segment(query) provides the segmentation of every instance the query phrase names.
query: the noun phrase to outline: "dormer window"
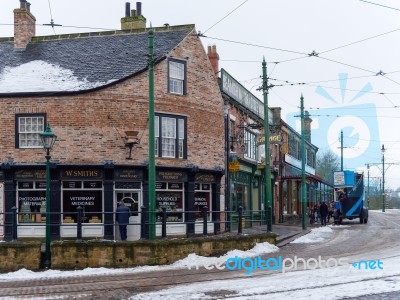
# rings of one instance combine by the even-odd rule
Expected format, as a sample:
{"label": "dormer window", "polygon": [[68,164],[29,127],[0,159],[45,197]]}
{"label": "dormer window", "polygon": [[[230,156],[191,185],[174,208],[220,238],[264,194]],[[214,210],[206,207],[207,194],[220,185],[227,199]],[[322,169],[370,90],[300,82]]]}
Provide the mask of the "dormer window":
{"label": "dormer window", "polygon": [[168,92],[173,94],[184,95],[186,94],[186,62],[184,61],[174,59],[170,58],[168,64]]}

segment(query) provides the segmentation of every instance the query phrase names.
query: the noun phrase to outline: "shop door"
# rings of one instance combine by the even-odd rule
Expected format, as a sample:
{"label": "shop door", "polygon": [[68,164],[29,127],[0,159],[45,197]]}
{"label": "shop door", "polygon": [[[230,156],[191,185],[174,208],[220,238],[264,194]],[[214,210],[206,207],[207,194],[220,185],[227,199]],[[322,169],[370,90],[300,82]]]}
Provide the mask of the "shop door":
{"label": "shop door", "polygon": [[[127,228],[127,240],[136,240],[140,239],[140,220],[141,222],[140,214],[141,200],[139,191],[128,192],[130,191],[125,191],[123,192],[116,192],[116,200],[115,207],[117,207],[119,201],[124,201],[125,205],[129,207],[131,215],[129,220],[129,224]],[[117,240],[120,240],[120,235],[118,225],[115,228],[115,236]]]}

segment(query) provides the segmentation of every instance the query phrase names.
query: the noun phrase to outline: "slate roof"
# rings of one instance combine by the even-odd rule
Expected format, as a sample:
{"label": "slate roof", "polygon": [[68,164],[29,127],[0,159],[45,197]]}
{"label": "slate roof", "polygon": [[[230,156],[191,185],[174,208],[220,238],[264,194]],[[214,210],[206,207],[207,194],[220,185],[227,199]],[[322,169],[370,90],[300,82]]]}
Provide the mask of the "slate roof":
{"label": "slate roof", "polygon": [[[34,37],[24,51],[15,50],[12,39],[0,39],[0,96],[9,96],[25,94],[53,92],[64,93],[79,92],[101,87],[114,82],[122,80],[147,69],[148,51],[148,35],[146,31],[136,32],[115,31],[85,34],[76,34],[46,37]],[[154,37],[154,52],[156,61],[161,59],[190,34],[194,29],[193,25],[170,27],[166,29],[155,30]],[[39,77],[40,82],[36,82]],[[70,85],[65,85],[66,81]]]}

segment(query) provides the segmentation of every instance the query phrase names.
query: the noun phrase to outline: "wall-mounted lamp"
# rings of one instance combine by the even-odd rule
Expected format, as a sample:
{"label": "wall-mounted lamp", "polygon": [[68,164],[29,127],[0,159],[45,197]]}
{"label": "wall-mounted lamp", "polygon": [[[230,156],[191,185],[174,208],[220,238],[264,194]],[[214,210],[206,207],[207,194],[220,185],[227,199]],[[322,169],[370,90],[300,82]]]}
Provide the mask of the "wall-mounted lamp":
{"label": "wall-mounted lamp", "polygon": [[138,131],[125,131],[125,141],[126,139],[125,145],[129,150],[129,155],[126,159],[132,160],[131,154],[133,146],[139,143],[138,137]]}

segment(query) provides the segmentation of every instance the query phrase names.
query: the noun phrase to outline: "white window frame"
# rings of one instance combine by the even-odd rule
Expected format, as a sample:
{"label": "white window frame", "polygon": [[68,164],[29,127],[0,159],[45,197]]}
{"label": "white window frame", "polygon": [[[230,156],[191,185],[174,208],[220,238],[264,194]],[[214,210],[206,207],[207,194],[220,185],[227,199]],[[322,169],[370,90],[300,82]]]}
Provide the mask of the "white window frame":
{"label": "white window frame", "polygon": [[184,61],[177,60],[173,59],[169,59],[168,64],[168,91],[173,94],[181,95],[185,95],[186,93],[186,62]]}
{"label": "white window frame", "polygon": [[246,158],[253,159],[251,160],[256,160],[257,158],[257,134],[251,131],[247,130],[245,130],[245,138],[246,150],[244,154]]}
{"label": "white window frame", "polygon": [[40,133],[44,132],[45,128],[45,115],[17,115],[17,121],[16,128],[18,139],[17,144],[17,148],[26,149],[43,148],[43,146],[40,137]]}
{"label": "white window frame", "polygon": [[187,147],[186,121],[186,117],[180,116],[170,115],[164,114],[160,114],[155,117],[155,157],[173,158],[182,159],[186,159]]}

